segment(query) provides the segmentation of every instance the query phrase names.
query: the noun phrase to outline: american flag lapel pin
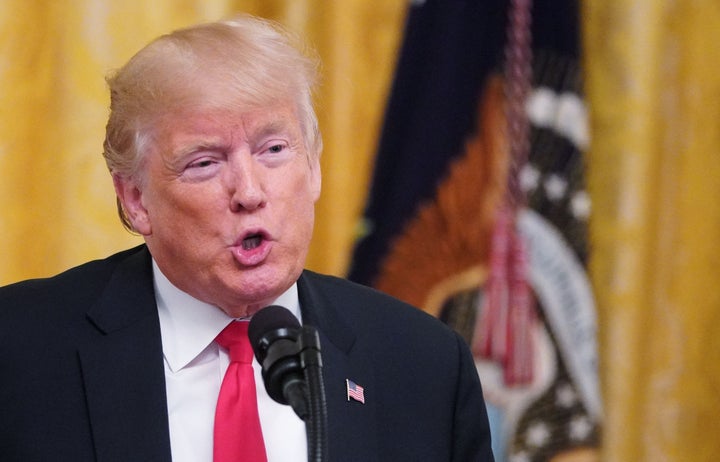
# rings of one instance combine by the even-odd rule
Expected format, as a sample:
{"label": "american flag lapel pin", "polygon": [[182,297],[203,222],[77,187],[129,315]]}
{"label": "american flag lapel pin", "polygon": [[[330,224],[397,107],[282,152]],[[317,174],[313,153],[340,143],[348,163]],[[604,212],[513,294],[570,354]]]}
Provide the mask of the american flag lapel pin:
{"label": "american flag lapel pin", "polygon": [[364,392],[364,388],[351,380],[346,379],[346,383],[347,399],[349,402],[352,399],[359,402],[363,404],[365,403]]}

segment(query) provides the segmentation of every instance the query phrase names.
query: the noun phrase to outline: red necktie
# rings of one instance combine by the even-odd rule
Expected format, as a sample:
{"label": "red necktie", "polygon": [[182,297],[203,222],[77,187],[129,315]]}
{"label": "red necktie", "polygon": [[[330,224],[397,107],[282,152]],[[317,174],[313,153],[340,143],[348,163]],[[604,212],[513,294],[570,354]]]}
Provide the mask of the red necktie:
{"label": "red necktie", "polygon": [[214,438],[214,462],[266,462],[267,460],[258,413],[253,369],[252,364],[253,352],[247,336],[248,322],[233,321],[216,337],[217,343],[229,351],[230,363],[221,386],[215,415]]}

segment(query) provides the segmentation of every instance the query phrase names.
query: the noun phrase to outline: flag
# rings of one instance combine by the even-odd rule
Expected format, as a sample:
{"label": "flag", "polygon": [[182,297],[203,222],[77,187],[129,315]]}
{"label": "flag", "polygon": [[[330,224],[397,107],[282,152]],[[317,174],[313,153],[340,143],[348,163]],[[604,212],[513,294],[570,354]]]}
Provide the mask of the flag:
{"label": "flag", "polygon": [[[597,363],[595,307],[585,268],[587,257],[587,222],[591,208],[584,181],[584,151],[588,141],[586,112],[583,103],[578,34],[578,2],[571,0],[536,0],[531,9],[531,84],[521,109],[527,128],[528,153],[523,165],[512,165],[506,104],[509,78],[504,69],[511,7],[519,1],[426,1],[412,2],[381,135],[373,179],[363,219],[363,233],[355,247],[349,278],[392,294],[436,316],[457,330],[471,344],[483,345],[480,334],[492,334],[488,348],[473,348],[489,411],[496,460],[540,461],[567,455],[589,460],[598,455],[601,415]],[[518,313],[486,301],[504,293],[515,293],[523,308]],[[509,177],[515,181],[525,201],[504,214]],[[491,244],[498,234],[508,243],[499,260]],[[504,284],[487,285],[499,274]],[[518,351],[524,359],[519,367],[514,360]]]}
{"label": "flag", "polygon": [[347,399],[349,401],[352,399],[361,403],[365,404],[364,392],[364,388],[351,380],[346,379],[346,383]]}

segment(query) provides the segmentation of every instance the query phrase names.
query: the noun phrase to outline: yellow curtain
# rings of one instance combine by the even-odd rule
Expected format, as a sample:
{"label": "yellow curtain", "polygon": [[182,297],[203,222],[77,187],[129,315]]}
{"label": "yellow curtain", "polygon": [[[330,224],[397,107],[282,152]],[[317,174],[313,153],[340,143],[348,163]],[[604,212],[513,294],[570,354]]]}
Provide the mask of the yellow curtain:
{"label": "yellow curtain", "polygon": [[332,2],[317,0],[68,0],[3,0],[0,4],[0,228],[0,285],[29,277],[48,276],[80,263],[140,243],[141,239],[123,231],[115,214],[112,185],[101,155],[108,103],[104,76],[158,34],[197,22],[225,18],[241,11],[274,19],[309,39],[322,57],[324,81],[318,100],[318,113],[325,140],[323,159],[323,195],[317,207],[318,220],[307,266],[326,273],[342,274],[346,268],[354,238],[354,227],[363,206],[381,117],[392,73],[406,6],[406,0],[379,1],[351,0]]}
{"label": "yellow curtain", "polygon": [[591,191],[594,202],[591,229],[593,253],[591,268],[600,309],[601,365],[606,407],[604,461],[720,461],[720,295],[717,271],[720,260],[720,89],[720,4],[715,0],[594,0],[583,3],[586,85],[591,111],[592,144],[589,160]]}
{"label": "yellow curtain", "polygon": [[[600,313],[601,367],[606,413],[603,459],[610,461],[710,461],[720,457],[720,364],[720,299],[714,269],[720,265],[720,157],[716,153],[720,138],[720,4],[716,0],[592,0],[583,3],[586,86],[591,109],[592,146],[589,155],[590,187],[594,202],[591,236],[593,251],[591,267]],[[407,1],[231,0],[3,0],[0,7],[0,285],[28,277],[47,276],[91,258],[98,258],[141,241],[123,231],[115,215],[113,189],[100,153],[108,102],[103,76],[160,33],[196,22],[226,17],[242,11],[275,19],[308,37],[324,60],[324,84],[319,97],[319,115],[325,138],[323,192],[308,266],[323,272],[342,274],[347,266],[355,224],[362,209],[378,131],[402,28]]]}

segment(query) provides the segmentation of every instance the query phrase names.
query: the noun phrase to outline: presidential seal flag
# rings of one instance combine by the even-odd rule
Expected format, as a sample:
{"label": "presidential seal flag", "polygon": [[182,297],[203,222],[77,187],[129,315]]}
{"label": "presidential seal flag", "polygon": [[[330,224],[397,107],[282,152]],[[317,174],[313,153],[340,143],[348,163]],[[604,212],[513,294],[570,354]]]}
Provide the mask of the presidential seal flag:
{"label": "presidential seal flag", "polygon": [[584,104],[578,40],[578,3],[570,0],[524,0],[452,1],[428,0],[411,4],[377,157],[373,181],[349,277],[399,297],[436,316],[457,330],[472,347],[488,404],[493,436],[493,449],[498,461],[550,461],[562,457],[591,461],[598,456],[602,413],[597,372],[596,318],[593,294],[585,271],[588,256],[587,225],[592,206],[585,188],[584,152],[588,143],[587,112]]}

